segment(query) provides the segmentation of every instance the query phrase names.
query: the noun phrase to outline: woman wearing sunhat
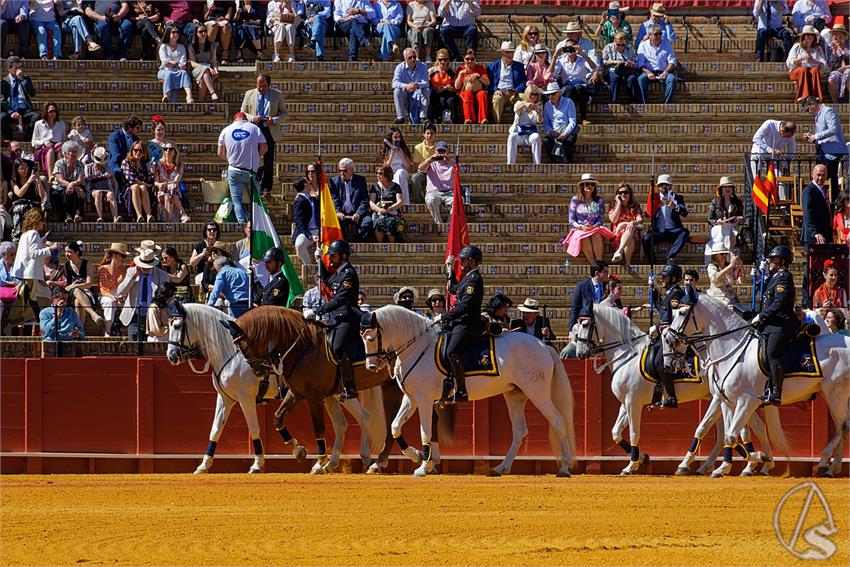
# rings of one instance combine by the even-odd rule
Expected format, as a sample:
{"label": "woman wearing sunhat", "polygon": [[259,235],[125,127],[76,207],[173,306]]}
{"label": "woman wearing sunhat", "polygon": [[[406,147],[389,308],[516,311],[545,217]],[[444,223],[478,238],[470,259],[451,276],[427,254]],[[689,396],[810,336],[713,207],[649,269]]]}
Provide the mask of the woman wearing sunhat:
{"label": "woman wearing sunhat", "polygon": [[715,245],[719,246],[724,249],[731,250],[737,246],[739,227],[744,221],[744,207],[742,202],[735,193],[735,184],[729,176],[722,176],[716,188],[716,196],[710,202],[707,221],[710,227],[708,239],[705,250],[705,256],[711,255],[711,251]]}
{"label": "woman wearing sunhat", "polygon": [[428,312],[424,315],[430,320],[433,320],[437,316],[445,312],[446,306],[445,291],[438,288],[433,288],[429,290],[425,303],[428,308]]}
{"label": "woman wearing sunhat", "polygon": [[112,243],[110,247],[104,250],[104,256],[97,270],[100,293],[100,304],[103,310],[104,320],[104,337],[112,336],[112,328],[117,310],[123,306],[124,298],[118,295],[117,291],[127,272],[126,259],[129,254],[128,247],[125,243]]}
{"label": "woman wearing sunhat", "polygon": [[827,47],[827,64],[829,71],[828,80],[828,88],[832,101],[836,103],[846,94],[847,88],[848,77],[850,77],[850,45],[848,45],[848,31],[846,27],[843,23],[837,23],[832,27],[830,44]]}
{"label": "woman wearing sunhat", "polygon": [[118,203],[117,198],[118,186],[113,172],[109,166],[109,153],[105,147],[96,147],[92,154],[92,162],[85,165],[85,178],[89,187],[89,192],[98,215],[97,222],[104,222],[103,200],[104,196],[111,210],[114,224],[119,222],[123,219],[118,213]]}
{"label": "woman wearing sunhat", "polygon": [[789,78],[797,84],[796,99],[797,104],[809,96],[815,96],[823,100],[821,85],[821,74],[827,72],[826,56],[818,44],[820,36],[813,26],[806,25],[801,32],[799,42],[792,47],[786,59],[786,65],[789,71]]}
{"label": "woman wearing sunhat", "polygon": [[711,259],[706,268],[710,284],[707,294],[720,300],[729,306],[738,303],[738,298],[733,286],[742,284],[743,264],[737,255],[733,256],[729,250],[720,243],[716,243],[709,254]]}
{"label": "woman wearing sunhat", "polygon": [[562,244],[570,256],[577,257],[582,254],[592,263],[603,259],[603,239],[613,239],[617,235],[603,225],[605,208],[604,201],[598,194],[596,181],[592,174],[584,173],[578,185],[578,193],[572,197],[569,208],[569,223],[572,229],[562,241]]}

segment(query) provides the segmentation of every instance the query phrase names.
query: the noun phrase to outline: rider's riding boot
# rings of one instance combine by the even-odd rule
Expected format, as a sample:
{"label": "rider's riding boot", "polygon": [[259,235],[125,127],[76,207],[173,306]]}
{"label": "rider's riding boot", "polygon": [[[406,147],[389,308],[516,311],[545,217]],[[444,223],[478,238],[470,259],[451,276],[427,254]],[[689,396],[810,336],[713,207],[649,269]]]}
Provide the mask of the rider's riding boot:
{"label": "rider's riding boot", "polygon": [[468,401],[468,396],[465,381],[465,369],[459,355],[454,355],[448,358],[456,384],[454,398],[453,400],[455,403]]}
{"label": "rider's riding boot", "polygon": [[449,376],[444,379],[443,383],[443,387],[441,395],[441,398],[434,403],[435,406],[443,406],[452,403],[452,399],[450,396],[454,387],[454,380]]}
{"label": "rider's riding boot", "polygon": [[776,374],[767,403],[771,405],[779,407],[782,403],[781,400],[783,383],[784,381],[784,370],[781,368],[776,368]]}
{"label": "rider's riding boot", "polygon": [[667,372],[662,372],[661,377],[664,387],[667,392],[668,396],[661,404],[663,408],[677,408],[678,406],[673,379]]}
{"label": "rider's riding boot", "polygon": [[344,400],[357,399],[358,395],[356,390],[353,367],[348,354],[344,354],[339,361],[339,366],[342,379],[342,392],[339,399]]}

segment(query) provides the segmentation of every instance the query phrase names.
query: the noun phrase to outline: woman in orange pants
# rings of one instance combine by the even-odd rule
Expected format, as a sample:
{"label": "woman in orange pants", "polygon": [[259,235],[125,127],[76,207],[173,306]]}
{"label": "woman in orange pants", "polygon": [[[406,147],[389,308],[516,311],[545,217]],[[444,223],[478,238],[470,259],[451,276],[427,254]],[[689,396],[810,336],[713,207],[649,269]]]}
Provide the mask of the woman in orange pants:
{"label": "woman in orange pants", "polygon": [[821,82],[821,73],[827,71],[826,58],[824,52],[819,45],[819,35],[813,26],[805,25],[802,30],[799,42],[793,46],[788,55],[786,65],[789,70],[789,76],[797,86],[795,101],[799,103],[808,96],[816,96],[823,101]]}
{"label": "woman in orange pants", "polygon": [[[487,116],[489,105],[487,87],[490,81],[485,66],[476,63],[475,51],[468,49],[464,58],[465,63],[458,69],[455,86],[459,92],[462,103],[465,124],[474,123],[484,124],[488,122]],[[477,121],[476,118],[476,103],[477,105]]]}

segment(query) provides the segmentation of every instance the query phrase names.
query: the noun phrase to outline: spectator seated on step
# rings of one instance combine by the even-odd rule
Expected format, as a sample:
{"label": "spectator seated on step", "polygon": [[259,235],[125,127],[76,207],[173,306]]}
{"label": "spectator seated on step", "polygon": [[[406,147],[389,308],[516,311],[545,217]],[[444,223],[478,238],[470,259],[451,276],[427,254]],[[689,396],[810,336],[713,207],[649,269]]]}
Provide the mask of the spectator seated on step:
{"label": "spectator seated on step", "polygon": [[441,0],[437,9],[437,14],[442,20],[440,28],[440,35],[443,43],[448,50],[453,62],[461,62],[461,56],[455,41],[460,38],[464,39],[466,51],[477,49],[477,19],[481,14],[480,0]]}
{"label": "spectator seated on step", "polygon": [[642,104],[646,104],[648,99],[647,94],[648,85],[652,82],[664,83],[664,104],[671,104],[678,77],[676,73],[678,61],[671,43],[662,37],[662,29],[658,26],[649,26],[649,40],[642,42],[638,48],[637,65],[640,72],[637,80]]}
{"label": "spectator seated on step", "polygon": [[441,213],[441,204],[446,206],[450,212],[453,202],[454,178],[454,161],[448,155],[448,144],[443,141],[438,141],[435,146],[435,154],[429,157],[419,164],[418,171],[426,175],[426,187],[425,200],[426,206],[437,224],[443,224]]}
{"label": "spectator seated on step", "polygon": [[429,99],[431,92],[428,67],[417,59],[416,49],[408,48],[404,50],[404,61],[398,64],[395,69],[392,81],[393,97],[396,114],[395,124],[400,124],[408,121],[412,124],[419,124],[427,119]]}

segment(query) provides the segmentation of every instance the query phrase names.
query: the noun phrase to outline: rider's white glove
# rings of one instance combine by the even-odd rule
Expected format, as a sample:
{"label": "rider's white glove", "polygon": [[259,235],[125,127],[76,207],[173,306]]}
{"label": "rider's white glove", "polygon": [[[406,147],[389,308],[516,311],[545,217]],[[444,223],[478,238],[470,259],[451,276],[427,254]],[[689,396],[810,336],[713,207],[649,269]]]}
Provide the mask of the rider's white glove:
{"label": "rider's white glove", "polygon": [[651,276],[649,276],[648,281],[648,286],[650,286],[650,287],[654,285],[654,278]]}
{"label": "rider's white glove", "polygon": [[659,331],[656,325],[652,325],[649,329],[648,333],[650,337],[654,339],[655,338],[659,336]]}
{"label": "rider's white glove", "polygon": [[759,266],[759,269],[762,271],[768,271],[769,266],[769,262],[766,260],[762,260]]}
{"label": "rider's white glove", "polygon": [[433,320],[432,323],[434,324],[438,324],[441,322],[442,318],[442,314],[438,314]]}
{"label": "rider's white glove", "polygon": [[305,320],[316,320],[317,316],[314,310],[308,308],[303,312],[303,316]]}
{"label": "rider's white glove", "polygon": [[447,275],[451,275],[453,266],[454,264],[454,256],[449,256],[446,260],[445,262],[446,270]]}
{"label": "rider's white glove", "polygon": [[755,325],[759,323],[761,320],[761,316],[762,315],[758,314],[751,320],[751,324]]}
{"label": "rider's white glove", "polygon": [[321,259],[322,255],[322,251],[320,247],[317,246],[314,252],[314,256],[317,262],[318,263]]}

